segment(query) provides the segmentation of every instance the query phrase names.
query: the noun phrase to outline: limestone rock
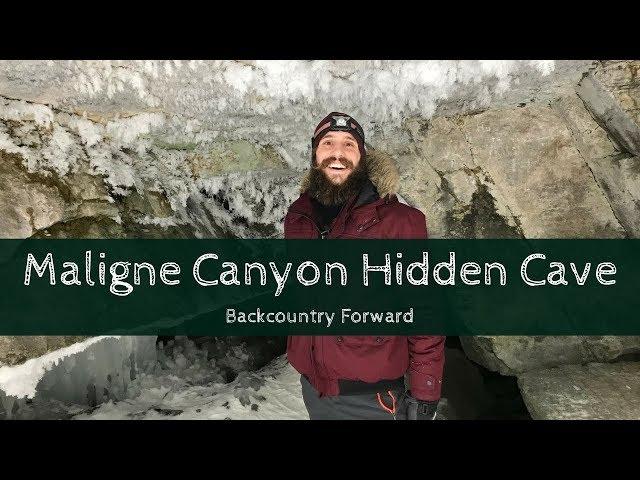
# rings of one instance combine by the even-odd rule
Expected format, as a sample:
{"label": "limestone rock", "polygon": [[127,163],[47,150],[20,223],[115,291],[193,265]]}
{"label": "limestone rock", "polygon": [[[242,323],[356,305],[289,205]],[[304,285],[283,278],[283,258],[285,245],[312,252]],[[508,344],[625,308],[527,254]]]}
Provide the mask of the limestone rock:
{"label": "limestone rock", "polygon": [[575,97],[566,97],[555,103],[556,110],[564,117],[576,140],[577,146],[601,189],[617,219],[625,231],[625,235],[634,238],[640,237],[640,159],[637,155],[640,151],[640,129],[631,116],[616,101],[610,92],[591,76],[586,76],[576,90],[583,105],[578,105]]}
{"label": "limestone rock", "polygon": [[252,171],[273,168],[284,168],[288,164],[272,146],[260,146],[248,141],[214,142],[207,153],[195,153],[187,157],[187,161],[194,177],[205,177],[218,176],[225,173]]}
{"label": "limestone rock", "polygon": [[22,363],[31,358],[37,357],[49,352],[72,344],[86,338],[81,336],[0,336],[0,364],[16,365]]}
{"label": "limestone rock", "polygon": [[624,110],[634,118],[636,123],[640,126],[640,61],[636,60],[616,61],[612,60],[601,62],[601,66],[594,71],[594,78],[598,81],[609,91]]}
{"label": "limestone rock", "polygon": [[614,157],[620,154],[620,150],[612,139],[609,133],[595,120],[593,116],[586,107],[584,102],[576,92],[572,94],[560,97],[554,100],[550,105],[553,110],[564,122],[569,128],[576,142],[576,146],[586,161],[592,158],[597,158]]}
{"label": "limestone rock", "polygon": [[640,127],[633,117],[618,103],[613,95],[599,82],[591,75],[586,75],[578,85],[576,89],[578,94],[589,111],[600,125],[607,130],[621,148],[632,156],[636,156],[640,155]]}
{"label": "limestone rock", "polygon": [[619,148],[609,134],[592,116],[585,108],[583,101],[575,95],[561,98],[554,102],[553,107],[564,120],[572,132],[578,149],[589,167],[593,176],[610,206],[620,225],[624,228],[625,236],[637,238],[640,234],[640,160]]}
{"label": "limestone rock", "polygon": [[92,217],[84,217],[57,223],[34,234],[32,238],[77,238],[110,239],[133,238],[194,238],[194,233],[190,228],[179,225],[170,225],[166,226],[150,224],[146,225],[134,222],[126,224],[104,216],[94,216]]}
{"label": "limestone rock", "polygon": [[478,336],[474,337],[461,337],[461,341],[466,354],[469,358],[491,370],[497,371],[505,375],[513,375],[532,370],[551,367],[564,364],[582,364],[592,362],[609,362],[614,361],[622,357],[640,352],[640,337],[636,336]]}
{"label": "limestone rock", "polygon": [[427,217],[428,228],[432,238],[509,238],[522,236],[518,221],[512,214],[501,193],[482,169],[474,161],[472,148],[459,125],[454,119],[438,117],[429,122],[411,118],[405,124],[411,135],[413,155],[407,155],[401,165],[401,192],[415,206],[423,211]]}
{"label": "limestone rock", "polygon": [[17,156],[7,154],[0,150],[0,238],[26,238],[32,235],[35,231],[49,226],[59,221],[63,218],[65,210],[65,201],[59,189],[45,177],[37,177],[28,175]]}
{"label": "limestone rock", "polygon": [[529,105],[511,110],[491,110],[462,120],[462,128],[472,149],[474,161],[489,177],[491,181],[507,200],[509,209],[517,219],[523,233],[528,238],[620,238],[624,232],[593,177],[587,165],[577,149],[570,130],[559,116],[549,107]]}
{"label": "limestone rock", "polygon": [[619,362],[609,364],[593,363],[585,365],[565,365],[554,368],[532,371],[519,375],[518,381],[524,400],[533,419],[559,420],[568,419],[640,420],[640,362]]}

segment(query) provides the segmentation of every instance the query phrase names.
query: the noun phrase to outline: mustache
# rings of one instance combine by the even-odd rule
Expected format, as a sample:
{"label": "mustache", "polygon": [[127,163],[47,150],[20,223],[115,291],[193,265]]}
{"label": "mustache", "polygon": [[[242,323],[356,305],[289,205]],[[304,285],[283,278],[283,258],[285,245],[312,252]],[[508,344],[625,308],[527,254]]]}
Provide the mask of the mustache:
{"label": "mustache", "polygon": [[333,156],[324,159],[315,167],[320,170],[326,168],[332,163],[337,161],[345,167],[353,169],[354,167],[353,162],[345,158],[341,157],[340,158]]}

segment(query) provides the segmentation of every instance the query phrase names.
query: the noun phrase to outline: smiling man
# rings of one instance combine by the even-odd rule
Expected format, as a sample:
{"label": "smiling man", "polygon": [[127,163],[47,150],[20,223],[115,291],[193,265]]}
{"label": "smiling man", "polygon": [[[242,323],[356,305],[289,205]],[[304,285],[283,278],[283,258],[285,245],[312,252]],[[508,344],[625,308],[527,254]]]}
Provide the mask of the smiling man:
{"label": "smiling man", "polygon": [[[434,418],[440,396],[444,358],[444,336],[289,336],[287,354],[290,362],[301,375],[303,398],[311,419],[411,419],[430,420]],[[291,205],[285,218],[285,238],[322,239],[350,238],[409,239],[427,238],[426,219],[420,211],[399,201],[397,195],[398,174],[393,160],[387,156],[366,148],[364,131],[357,121],[344,113],[332,112],[319,123],[313,134],[311,167],[303,181],[300,197]]]}

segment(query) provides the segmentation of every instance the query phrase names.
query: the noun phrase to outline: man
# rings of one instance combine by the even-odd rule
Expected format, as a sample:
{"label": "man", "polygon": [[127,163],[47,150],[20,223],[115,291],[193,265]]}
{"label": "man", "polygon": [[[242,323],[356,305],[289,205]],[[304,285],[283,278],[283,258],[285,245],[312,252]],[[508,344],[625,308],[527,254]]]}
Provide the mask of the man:
{"label": "man", "polygon": [[[444,336],[289,336],[287,354],[290,362],[301,375],[303,398],[311,419],[434,419],[440,395],[444,357]],[[400,202],[395,194],[398,181],[398,173],[392,160],[386,156],[366,149],[364,132],[359,123],[348,115],[333,111],[319,123],[312,138],[311,168],[303,182],[301,195],[290,207],[285,218],[285,238],[327,238],[377,238],[394,239],[427,238],[425,216],[418,210]],[[405,387],[405,373],[408,378],[408,391]]]}

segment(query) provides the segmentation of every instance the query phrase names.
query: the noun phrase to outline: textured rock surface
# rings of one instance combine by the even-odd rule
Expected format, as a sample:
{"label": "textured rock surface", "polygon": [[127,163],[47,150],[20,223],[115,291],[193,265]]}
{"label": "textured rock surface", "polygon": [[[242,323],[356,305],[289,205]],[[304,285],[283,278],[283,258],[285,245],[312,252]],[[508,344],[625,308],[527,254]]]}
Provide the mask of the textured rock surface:
{"label": "textured rock surface", "polygon": [[460,337],[468,357],[490,369],[506,375],[512,375],[531,370],[546,368],[563,364],[582,364],[590,362],[609,362],[631,354],[640,353],[640,337],[634,336],[563,336],[559,337],[549,336],[481,336],[477,337]]}
{"label": "textured rock surface", "polygon": [[401,179],[400,193],[427,215],[430,236],[436,238],[506,238],[523,236],[518,220],[512,214],[506,202],[491,180],[478,164],[473,150],[461,126],[461,118],[441,118],[429,120],[411,119],[405,122],[411,136],[410,144],[412,153],[403,157],[400,163]]}
{"label": "textured rock surface", "polygon": [[[385,150],[399,161],[402,197],[425,212],[433,238],[601,238],[640,237],[640,166],[639,151],[640,92],[639,61],[408,62],[346,61],[295,62],[225,61],[199,62],[0,61],[0,237],[124,238],[137,237],[280,237],[285,209],[296,196],[299,180],[308,164],[310,130],[328,110],[347,110],[363,122],[370,146]],[[480,337],[463,339],[466,354],[486,367],[507,374],[565,363],[611,361],[638,349],[638,339],[555,337]],[[11,363],[46,350],[38,347],[30,354],[14,340],[4,340],[4,350],[14,352]]]}
{"label": "textured rock surface", "polygon": [[[634,154],[634,145],[639,141],[637,124],[632,119],[633,103],[627,102],[624,107],[615,103],[616,96],[599,84],[589,90],[577,85],[576,91],[558,97],[544,107],[527,105],[503,114],[500,118],[492,111],[466,118],[461,124],[474,132],[468,136],[474,159],[489,176],[503,196],[492,195],[498,207],[502,203],[513,217],[523,236],[530,238],[608,238],[640,236],[640,161]],[[507,374],[559,364],[614,360],[625,354],[640,349],[637,337],[576,338],[572,337],[478,337],[464,339],[463,344],[468,355],[486,367]],[[602,71],[614,67],[606,64],[581,80],[582,85],[599,81],[594,79],[613,75]],[[638,62],[631,62],[625,68],[615,63],[616,71],[637,70]],[[621,76],[630,82],[629,88],[632,93],[637,90],[635,77]],[[507,226],[511,216],[503,214],[498,216]],[[510,236],[493,227],[494,236]],[[485,125],[481,117],[497,116]],[[622,92],[622,79],[618,77],[616,88]],[[489,215],[480,216],[485,225]]]}
{"label": "textured rock surface", "polygon": [[594,77],[599,82],[610,92],[621,107],[634,118],[636,123],[640,125],[640,61],[614,61],[610,60],[601,62],[601,68],[594,70]]}
{"label": "textured rock surface", "polygon": [[[635,98],[634,63],[561,62],[3,62],[0,72],[0,149],[12,162],[3,161],[3,176],[14,185],[29,185],[19,192],[6,188],[0,203],[4,213],[2,236],[92,235],[121,236],[276,236],[282,233],[281,220],[288,203],[295,197],[297,179],[309,160],[308,130],[320,113],[332,108],[329,94],[350,98],[357,91],[361,101],[346,100],[342,108],[363,119],[371,146],[388,151],[398,159],[402,176],[401,194],[427,214],[432,237],[505,237],[620,236],[636,227],[637,178],[634,161],[622,157],[606,129],[614,124],[593,120],[600,104],[612,105],[630,119],[636,111],[630,99],[623,106],[614,103],[628,85],[628,99]],[[596,82],[599,88],[579,99],[575,89],[587,80]]]}
{"label": "textured rock surface", "polygon": [[0,149],[0,235],[5,238],[25,238],[30,236],[36,231],[59,221],[63,218],[65,207],[65,201],[59,189],[54,185],[47,183],[46,178],[41,178],[41,181],[29,175],[17,156],[5,155]]}
{"label": "textured rock surface", "polygon": [[474,160],[506,201],[508,210],[515,216],[522,231],[527,238],[620,237],[622,230],[576,147],[570,131],[562,120],[547,106],[526,106],[512,110],[491,110],[465,119],[462,127],[474,153]]}
{"label": "textured rock surface", "polygon": [[37,357],[49,352],[73,344],[87,337],[77,336],[0,336],[0,365],[13,365],[21,363],[30,358]]}
{"label": "textured rock surface", "polygon": [[517,378],[525,402],[533,419],[571,419],[640,420],[640,362],[620,362],[608,364],[595,363],[584,365],[565,365],[558,367],[524,373]]}

